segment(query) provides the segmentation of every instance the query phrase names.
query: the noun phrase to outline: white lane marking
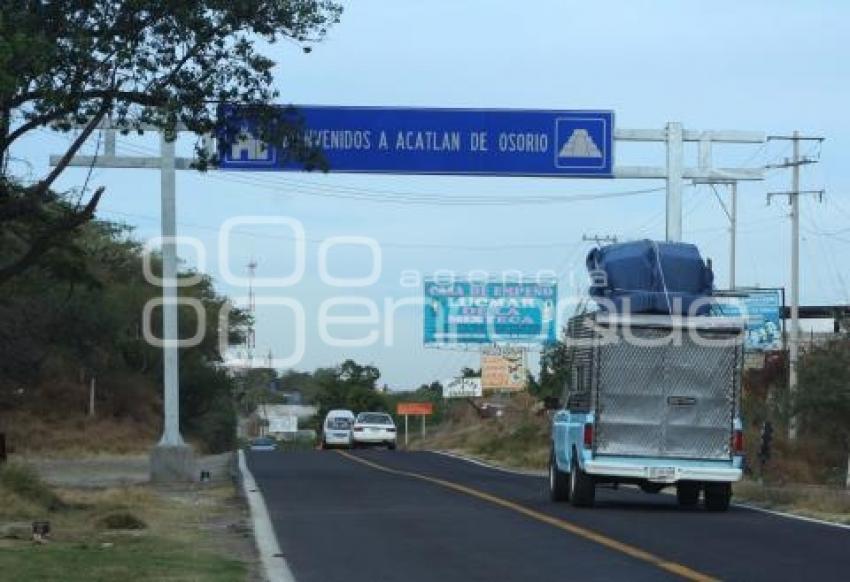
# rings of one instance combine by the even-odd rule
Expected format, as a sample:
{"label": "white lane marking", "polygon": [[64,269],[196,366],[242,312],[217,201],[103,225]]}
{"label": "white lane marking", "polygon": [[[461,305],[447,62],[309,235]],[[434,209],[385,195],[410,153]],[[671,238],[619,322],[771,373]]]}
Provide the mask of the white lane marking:
{"label": "white lane marking", "polygon": [[483,461],[478,459],[453,452],[441,450],[430,450],[429,452],[459,460],[472,464],[484,467],[490,469],[516,475],[530,477],[546,477],[546,471],[523,470],[506,468]]}
{"label": "white lane marking", "polygon": [[270,582],[296,582],[286,560],[283,558],[267,509],[263,496],[246,464],[244,451],[238,450],[238,461],[243,491],[248,501],[253,525],[255,541],[260,555],[264,576]]}
{"label": "white lane marking", "polygon": [[[525,471],[510,469],[491,464],[484,461],[460,454],[448,451],[438,450],[430,450],[429,452],[498,471],[521,476],[534,477],[546,477],[546,472]],[[850,530],[850,525],[833,522],[801,515],[794,514],[776,510],[768,509],[747,503],[733,502],[732,506],[796,520]],[[625,487],[632,487],[636,490],[640,490],[638,486],[625,485]],[[674,493],[668,492],[661,492],[666,495],[671,495]]]}
{"label": "white lane marking", "polygon": [[773,515],[812,523],[844,529],[850,530],[850,525],[833,522],[801,515],[793,514],[761,507],[747,503],[732,503],[733,506]]}

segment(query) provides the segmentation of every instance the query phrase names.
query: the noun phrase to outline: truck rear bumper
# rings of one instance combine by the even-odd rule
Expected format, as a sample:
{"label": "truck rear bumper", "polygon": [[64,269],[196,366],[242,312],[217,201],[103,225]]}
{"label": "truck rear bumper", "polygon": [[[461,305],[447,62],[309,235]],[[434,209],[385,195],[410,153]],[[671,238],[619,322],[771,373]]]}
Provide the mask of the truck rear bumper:
{"label": "truck rear bumper", "polygon": [[719,464],[715,467],[708,464],[700,465],[694,464],[681,465],[674,462],[666,463],[661,462],[643,463],[639,461],[633,462],[617,461],[604,459],[584,460],[584,472],[591,475],[610,477],[620,477],[626,479],[645,479],[652,482],[663,483],[674,483],[681,480],[697,481],[734,482],[742,479],[742,470],[726,464]]}

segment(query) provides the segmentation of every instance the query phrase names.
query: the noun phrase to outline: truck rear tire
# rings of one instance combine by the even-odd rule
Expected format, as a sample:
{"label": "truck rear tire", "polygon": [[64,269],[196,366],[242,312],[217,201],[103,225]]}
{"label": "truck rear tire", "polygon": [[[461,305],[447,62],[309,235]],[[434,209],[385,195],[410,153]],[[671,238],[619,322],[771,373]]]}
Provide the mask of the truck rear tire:
{"label": "truck rear tire", "polygon": [[697,505],[699,500],[700,484],[696,482],[679,482],[677,485],[677,499],[680,506],[685,507],[693,507]]}
{"label": "truck rear tire", "polygon": [[570,482],[570,496],[572,504],[577,507],[590,507],[594,505],[595,499],[595,491],[596,489],[594,480],[580,469],[577,463],[575,453],[571,463]]}
{"label": "truck rear tire", "polygon": [[569,474],[560,471],[557,467],[554,450],[550,453],[549,466],[549,491],[551,501],[556,502],[568,501],[570,497],[570,481]]}
{"label": "truck rear tire", "polygon": [[720,512],[727,511],[730,505],[732,491],[730,483],[706,483],[705,488],[705,506],[708,511]]}

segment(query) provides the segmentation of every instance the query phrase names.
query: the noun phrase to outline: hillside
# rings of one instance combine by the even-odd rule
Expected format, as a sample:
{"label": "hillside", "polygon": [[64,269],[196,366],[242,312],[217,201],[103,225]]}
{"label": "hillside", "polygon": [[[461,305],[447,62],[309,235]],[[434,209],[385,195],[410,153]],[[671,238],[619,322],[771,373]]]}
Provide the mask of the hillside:
{"label": "hillside", "polygon": [[411,448],[452,451],[467,454],[505,466],[529,469],[541,469],[546,467],[549,453],[549,417],[533,397],[523,392],[507,400],[501,417],[483,418],[472,405],[465,401],[452,402],[447,408],[444,421],[432,429],[425,439],[416,436],[411,443]]}

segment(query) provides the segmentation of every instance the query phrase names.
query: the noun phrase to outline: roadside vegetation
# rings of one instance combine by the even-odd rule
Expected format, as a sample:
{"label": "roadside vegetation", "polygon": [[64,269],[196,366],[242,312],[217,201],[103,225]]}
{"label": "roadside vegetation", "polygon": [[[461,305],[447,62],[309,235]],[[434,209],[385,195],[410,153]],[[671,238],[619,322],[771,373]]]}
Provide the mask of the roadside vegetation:
{"label": "roadside vegetation", "polygon": [[[0,433],[6,433],[8,447],[18,452],[56,452],[67,447],[76,453],[137,451],[149,448],[159,432],[161,412],[161,349],[149,346],[143,337],[143,306],[162,292],[142,276],[141,247],[121,225],[95,220],[99,202],[111,195],[90,171],[70,188],[61,179],[77,154],[104,155],[102,124],[107,123],[122,135],[153,130],[172,142],[184,130],[196,137],[194,166],[201,172],[216,164],[200,137],[220,130],[233,139],[243,128],[218,111],[223,102],[245,108],[253,118],[256,136],[308,170],[328,167],[318,149],[301,138],[301,121],[295,114],[282,118],[276,105],[279,95],[272,72],[280,53],[273,43],[285,40],[309,52],[339,20],[343,8],[330,0],[311,2],[118,2],[99,0],[86,3],[50,2],[5,2],[0,17],[0,359]],[[224,301],[205,275],[196,284],[180,288],[180,295],[202,301],[207,323],[202,345],[181,350],[181,428],[200,451],[215,452],[233,448],[235,436],[234,386],[215,353],[218,313]],[[40,151],[35,159],[24,158],[43,131],[66,137],[66,145],[57,152]],[[180,336],[193,337],[196,321],[193,309],[180,309]],[[231,311],[231,341],[238,342],[246,314]],[[162,338],[159,308],[151,316],[153,336]],[[141,193],[129,185],[123,193],[132,197]],[[96,406],[88,406],[93,380]],[[152,271],[161,274],[160,261],[154,257]],[[48,166],[48,153],[58,154],[54,165]]]}
{"label": "roadside vegetation", "polygon": [[[744,377],[743,412],[747,427],[747,450],[748,466],[753,478],[768,485],[780,486],[792,483],[841,487],[845,485],[850,459],[850,338],[839,337],[823,345],[807,347],[801,357],[799,367],[799,387],[794,399],[788,393],[786,363],[780,353],[766,355],[764,368],[749,370]],[[797,418],[797,440],[789,440],[789,424],[792,414]],[[766,423],[769,427],[765,436]]]}
{"label": "roadside vegetation", "polygon": [[850,491],[838,488],[821,486],[790,484],[779,486],[760,483],[749,478],[734,485],[734,499],[738,502],[742,502],[764,508],[801,515],[817,519],[850,525]]}
{"label": "roadside vegetation", "polygon": [[503,466],[524,469],[540,470],[546,467],[549,451],[549,418],[536,399],[526,394],[519,394],[506,400],[500,416],[482,417],[481,411],[473,404],[466,400],[452,402],[445,412],[443,421],[436,425],[424,439],[416,436],[411,443],[411,448],[420,449],[444,450],[472,456]]}
{"label": "roadside vegetation", "polygon": [[[160,491],[146,487],[131,487],[90,490],[70,489],[55,490],[41,481],[35,472],[23,465],[9,464],[0,466],[0,569],[2,580],[66,580],[70,581],[129,580],[241,581],[248,577],[253,559],[250,535],[240,533],[244,510],[231,484],[199,487],[186,490]],[[32,542],[32,521],[49,521],[50,533],[43,543]]]}
{"label": "roadside vegetation", "polygon": [[[0,429],[7,434],[7,446],[17,453],[125,453],[149,449],[159,435],[161,423],[162,352],[143,338],[141,317],[145,303],[162,292],[143,278],[141,245],[132,239],[128,228],[95,220],[80,227],[73,269],[65,262],[61,270],[36,266],[3,285],[0,301]],[[206,330],[201,344],[181,351],[181,424],[188,438],[203,452],[218,452],[233,449],[236,423],[233,380],[218,366],[217,336],[218,312],[227,300],[215,292],[211,279],[202,275],[196,284],[179,288],[182,296],[196,298],[206,310]],[[244,312],[233,310],[230,325],[231,341],[239,341],[249,320]],[[181,337],[192,336],[198,319],[190,308],[180,312]],[[153,336],[161,337],[161,318],[155,309],[151,320]],[[160,261],[155,255],[151,260],[155,273],[160,271]],[[180,277],[196,275],[185,270]]]}

